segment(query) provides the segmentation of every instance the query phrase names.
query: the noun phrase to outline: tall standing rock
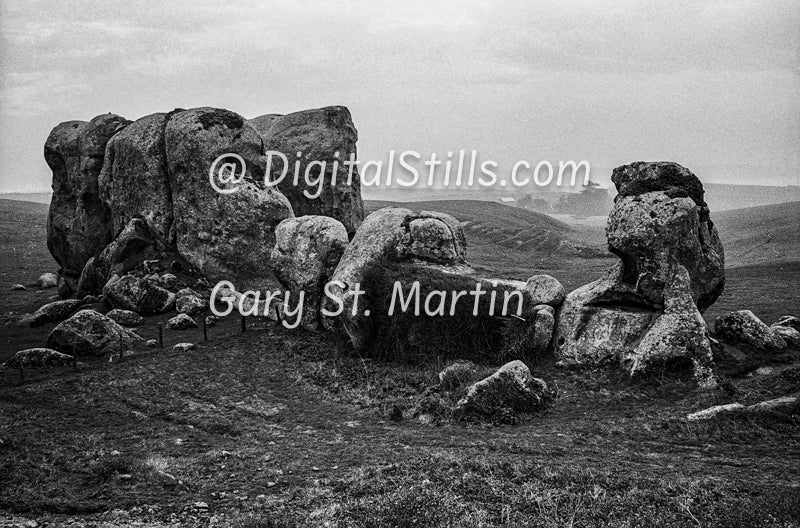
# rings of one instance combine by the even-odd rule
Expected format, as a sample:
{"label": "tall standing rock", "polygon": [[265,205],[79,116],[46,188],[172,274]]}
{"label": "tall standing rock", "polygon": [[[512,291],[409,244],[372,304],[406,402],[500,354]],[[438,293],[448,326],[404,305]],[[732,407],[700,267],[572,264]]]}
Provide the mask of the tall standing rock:
{"label": "tall standing rock", "polygon": [[[283,153],[287,158],[289,165],[285,177],[276,185],[291,202],[295,215],[325,215],[336,219],[343,223],[351,239],[364,217],[363,203],[360,190],[360,179],[356,166],[351,173],[345,164],[356,152],[357,132],[348,109],[342,106],[331,106],[323,108],[307,110],[281,116],[270,114],[252,119],[250,123],[256,128],[264,139],[265,149]],[[307,185],[305,177],[306,171],[312,162],[325,162],[321,185]],[[278,181],[284,168],[282,162],[276,157],[272,159],[272,181]],[[309,181],[316,182],[323,168],[317,163],[309,168]],[[300,160],[297,183],[294,181],[295,163]],[[299,151],[302,157],[297,157]]]}
{"label": "tall standing rock", "polygon": [[71,294],[75,287],[78,277],[87,261],[111,240],[112,234],[109,220],[99,195],[98,178],[104,163],[106,145],[109,139],[129,122],[116,114],[106,114],[95,117],[90,122],[74,121],[64,122],[54,128],[45,142],[44,157],[53,174],[52,186],[53,190],[47,225],[48,236],[47,241],[48,249],[61,267],[62,287],[59,291],[65,296]]}
{"label": "tall standing rock", "polygon": [[[265,169],[261,136],[240,115],[223,109],[199,108],[173,114],[165,128],[165,146],[172,201],[176,246],[181,255],[212,281],[229,280],[239,288],[271,288],[277,285],[269,266],[270,254],[275,242],[274,228],[283,220],[293,216],[292,205],[277,189],[263,186]],[[246,175],[235,193],[222,195],[213,189],[209,181],[209,170],[216,159],[223,154],[238,154],[245,162]]]}
{"label": "tall standing rock", "polygon": [[137,120],[109,140],[106,152],[106,160],[99,178],[100,195],[110,215],[113,236],[119,234],[132,218],[138,217],[144,219],[153,236],[164,245],[174,244],[173,213],[164,140],[164,132],[171,113],[156,113]]}
{"label": "tall standing rock", "polygon": [[691,361],[699,383],[709,386],[714,384],[711,368],[713,361],[707,328],[700,314],[717,299],[724,286],[724,255],[721,241],[710,219],[701,182],[687,169],[677,164],[666,162],[652,163],[639,162],[614,169],[612,180],[619,191],[606,228],[609,249],[621,259],[602,279],[586,285],[570,293],[559,311],[555,342],[557,357],[563,361],[594,364],[612,359],[632,374],[646,371],[655,364],[682,358]]}

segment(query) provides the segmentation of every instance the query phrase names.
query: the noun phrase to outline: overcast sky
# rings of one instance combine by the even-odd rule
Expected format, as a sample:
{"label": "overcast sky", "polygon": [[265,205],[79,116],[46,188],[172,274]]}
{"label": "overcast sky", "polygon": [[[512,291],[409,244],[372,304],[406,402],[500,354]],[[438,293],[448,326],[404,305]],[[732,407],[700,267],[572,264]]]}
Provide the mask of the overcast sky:
{"label": "overcast sky", "polygon": [[435,2],[431,1],[281,2],[139,1],[0,1],[0,192],[49,190],[51,176],[41,154],[48,132],[59,122],[113,112],[130,119],[179,107],[215,106],[231,109],[249,118],[266,113],[282,113],[335,104],[349,107],[359,133],[359,159],[387,159],[389,149],[446,153],[448,149],[478,149],[482,157],[505,163],[514,160],[589,160],[595,179],[607,182],[612,167],[637,160],[673,160],[688,166],[705,182],[800,184],[800,7],[796,1],[683,1]]}

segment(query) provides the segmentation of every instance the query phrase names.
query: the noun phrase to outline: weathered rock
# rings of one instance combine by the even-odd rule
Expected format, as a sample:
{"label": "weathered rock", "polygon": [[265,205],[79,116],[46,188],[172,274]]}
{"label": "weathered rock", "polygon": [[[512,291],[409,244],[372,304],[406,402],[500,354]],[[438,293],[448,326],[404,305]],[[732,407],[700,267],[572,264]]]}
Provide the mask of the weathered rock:
{"label": "weathered rock", "polygon": [[396,248],[396,253],[399,259],[410,258],[419,259],[439,264],[447,264],[464,263],[466,258],[467,244],[463,229],[458,221],[451,216],[444,213],[423,211],[418,214],[406,217],[402,226],[405,231]]}
{"label": "weathered rock", "polygon": [[[344,163],[353,155],[355,160],[357,134],[349,110],[341,105],[316,109],[312,109],[281,116],[273,114],[253,119],[249,122],[257,128],[264,140],[265,151],[276,151],[285,154],[289,165],[285,178],[279,179],[284,168],[282,161],[276,156],[272,158],[272,173],[271,180],[279,182],[277,186],[288,199],[296,216],[319,215],[332,217],[341,222],[351,238],[362,222],[364,215],[358,171],[354,164],[352,174]],[[301,152],[299,178],[294,182],[294,164],[297,159],[297,152]],[[310,185],[306,182],[305,174],[308,169]],[[322,177],[318,185],[312,184]]]}
{"label": "weathered rock", "polygon": [[160,345],[159,344],[158,340],[154,339],[148,339],[145,344],[147,348],[156,348]]}
{"label": "weathered rock", "polygon": [[22,317],[17,324],[20,326],[38,326],[46,323],[62,321],[67,318],[83,304],[83,300],[71,299],[66,299],[49,303],[42,306],[31,315]]}
{"label": "weathered rock", "polygon": [[525,364],[517,360],[505,364],[493,374],[471,386],[464,397],[456,405],[453,415],[459,418],[475,417],[490,418],[508,410],[517,413],[531,412],[542,406],[547,396],[547,385],[543,380],[533,377]]}
{"label": "weathered rock", "polygon": [[614,169],[612,178],[619,191],[606,230],[610,250],[621,259],[602,279],[577,289],[568,295],[558,313],[555,340],[556,357],[563,363],[594,364],[606,362],[621,364],[632,374],[643,372],[658,363],[684,358],[693,363],[696,379],[704,386],[713,387],[711,346],[701,313],[714,302],[724,287],[724,253],[716,230],[710,220],[700,181],[685,168],[673,163],[636,163]]}
{"label": "weathered rock", "polygon": [[129,310],[119,309],[113,309],[107,313],[106,316],[122,326],[133,327],[142,325],[145,321],[144,318],[135,312]]}
{"label": "weathered rock", "polygon": [[533,340],[530,352],[532,353],[534,357],[539,357],[546,352],[552,339],[555,325],[555,312],[552,306],[544,304],[534,306],[535,317],[533,327]]}
{"label": "weathered rock", "polygon": [[98,180],[100,196],[110,214],[112,236],[116,236],[135,218],[141,218],[155,238],[163,245],[174,245],[173,212],[167,167],[164,137],[166,125],[173,113],[156,113],[137,120],[115,135],[109,140],[106,150],[106,159]]}
{"label": "weathered rock", "polygon": [[58,283],[58,278],[56,274],[47,272],[43,274],[39,277],[37,281],[37,285],[41,288],[50,288],[57,287]]}
{"label": "weathered rock", "polygon": [[440,386],[446,390],[452,390],[457,388],[466,383],[471,382],[474,378],[478,370],[477,366],[473,362],[464,360],[457,360],[446,367],[438,374]]}
{"label": "weathered rock", "polygon": [[[289,202],[275,187],[264,187],[264,172],[262,138],[240,115],[226,110],[210,108],[200,108],[172,114],[165,129],[165,146],[170,188],[172,192],[174,227],[177,251],[191,264],[203,273],[210,281],[229,280],[241,289],[265,289],[277,286],[269,267],[269,257],[275,242],[274,229],[282,220],[294,216]],[[209,185],[209,170],[220,155],[229,153],[240,155],[246,164],[245,177],[234,193],[222,195]],[[223,189],[231,189],[233,184],[221,184]]]}
{"label": "weathered rock", "polygon": [[173,290],[177,289],[178,285],[177,277],[170,273],[165,273],[160,275],[158,281],[159,284],[166,289]]}
{"label": "weathered rock", "polygon": [[173,317],[167,321],[166,326],[168,329],[175,330],[184,330],[193,328],[197,328],[197,324],[191,316],[181,313],[174,317]]}
{"label": "weathered rock", "polygon": [[198,314],[205,310],[208,304],[206,300],[201,297],[197,292],[189,288],[180,289],[176,294],[175,305],[177,311],[182,314],[186,314],[193,316]]}
{"label": "weathered rock", "polygon": [[77,288],[77,296],[81,297],[87,294],[97,294],[102,292],[105,285],[110,277],[115,274],[122,275],[137,268],[147,260],[155,257],[155,242],[145,221],[139,218],[132,218],[116,237],[96,256],[89,259],[81,273]]}
{"label": "weathered rock", "polygon": [[551,276],[547,275],[536,275],[529,278],[526,282],[525,288],[532,299],[536,300],[538,304],[544,304],[556,307],[560,305],[566,297],[566,293],[564,287],[558,280]]}
{"label": "weathered rock", "polygon": [[722,315],[715,322],[715,332],[718,338],[725,342],[736,345],[747,345],[761,351],[774,351],[786,348],[786,342],[771,328],[764,323],[749,310],[742,310]]}
{"label": "weathered rock", "polygon": [[5,368],[24,369],[56,368],[67,366],[72,366],[76,365],[74,356],[68,355],[49,348],[32,348],[19,351],[7,361],[0,366]]}
{"label": "weathered rock", "polygon": [[751,412],[779,412],[793,409],[798,410],[798,396],[784,396],[777,398],[760,402],[750,406],[746,409]]}
{"label": "weathered rock", "polygon": [[181,352],[183,353],[196,351],[196,346],[192,343],[179,343],[174,345],[172,349],[173,352]]}
{"label": "weathered rock", "polygon": [[115,307],[132,311],[145,316],[164,313],[173,309],[175,305],[175,294],[168,291],[146,280],[130,275],[126,275],[117,279],[112,278],[105,286],[103,292],[109,302]]}
{"label": "weathered rock", "polygon": [[28,289],[23,285],[21,284],[14,284],[13,286],[12,284],[11,290],[16,291],[24,291]]}
{"label": "weathered rock", "polygon": [[320,304],[324,296],[324,287],[335,270],[348,243],[348,236],[344,225],[334,218],[323,216],[303,216],[285,220],[276,227],[276,244],[271,255],[271,265],[276,276],[282,285],[290,291],[290,306],[293,310],[298,302],[301,291],[304,297],[302,320],[302,325],[307,328],[316,328],[320,322]]}
{"label": "weathered rock", "polygon": [[93,310],[81,310],[55,327],[48,336],[46,346],[63,353],[78,356],[82,355],[101,356],[107,353],[120,353],[120,345],[125,349],[131,348],[142,341],[141,337],[119,325],[107,317]]}
{"label": "weathered rock", "polygon": [[785,326],[773,326],[769,328],[778,336],[783,339],[786,344],[791,348],[800,349],[800,333],[796,329]]}
{"label": "weathered rock", "polygon": [[689,414],[686,418],[690,421],[709,420],[721,414],[739,411],[743,411],[747,408],[739,403],[732,403],[721,405],[713,406],[706,409]]}
{"label": "weathered rock", "polygon": [[[47,226],[48,236],[47,241],[48,249],[61,267],[60,275],[68,276],[74,283],[89,259],[106,245],[111,239],[111,227],[98,192],[98,177],[103,166],[106,144],[113,134],[128,124],[125,119],[113,114],[106,114],[94,118],[89,122],[73,121],[62,123],[53,129],[45,143],[44,152],[45,159],[53,173],[53,192]],[[61,290],[68,293],[67,283]]]}
{"label": "weathered rock", "polygon": [[[342,289],[332,285],[331,291],[339,296],[343,304],[344,309],[341,315],[336,317],[323,317],[323,322],[326,328],[335,328],[340,324],[349,337],[356,351],[363,351],[372,331],[370,319],[352,315],[352,306],[355,295],[351,287],[362,282],[368,269],[381,259],[396,259],[396,247],[407,231],[404,226],[405,219],[415,214],[411,210],[397,207],[387,207],[374,212],[366,218],[345,250],[330,280],[342,282],[346,286]],[[336,311],[337,306],[331,299],[325,298],[322,305],[330,312]]]}
{"label": "weathered rock", "polygon": [[782,326],[791,328],[799,332],[800,332],[800,321],[797,317],[791,316],[782,316],[779,320],[773,323],[772,327]]}

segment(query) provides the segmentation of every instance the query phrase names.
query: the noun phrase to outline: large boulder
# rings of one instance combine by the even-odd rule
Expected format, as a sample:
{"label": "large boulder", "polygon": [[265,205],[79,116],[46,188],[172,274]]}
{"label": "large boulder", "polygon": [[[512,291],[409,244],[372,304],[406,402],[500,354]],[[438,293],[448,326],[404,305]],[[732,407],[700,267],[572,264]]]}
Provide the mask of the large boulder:
{"label": "large boulder", "polygon": [[47,339],[47,347],[69,355],[78,356],[102,356],[108,353],[117,353],[121,351],[120,346],[124,349],[130,349],[141,342],[142,338],[135,333],[124,328],[107,317],[93,310],[81,310],[68,319],[62,322],[51,331]]}
{"label": "large boulder", "polygon": [[454,409],[454,416],[459,419],[476,418],[490,419],[509,413],[529,413],[539,408],[545,403],[548,393],[547,385],[543,380],[533,377],[528,367],[522,361],[516,360],[504,365],[491,375],[471,386],[463,397],[459,400]]}
{"label": "large boulder", "polygon": [[612,178],[619,192],[606,229],[610,251],[621,259],[603,277],[570,293],[559,311],[555,340],[556,355],[561,361],[569,363],[596,364],[609,361],[621,365],[632,374],[644,372],[657,363],[687,360],[694,366],[696,378],[702,385],[713,386],[712,358],[707,330],[700,314],[717,299],[724,286],[724,256],[722,245],[703,198],[702,184],[688,169],[669,162],[650,163],[639,162],[614,169]]}
{"label": "large boulder", "polygon": [[61,267],[60,274],[63,278],[60,293],[65,296],[73,293],[80,273],[87,261],[111,240],[112,232],[108,217],[99,194],[98,177],[103,167],[107,141],[118,131],[130,123],[122,117],[112,114],[97,116],[89,122],[73,121],[61,123],[52,130],[45,143],[44,157],[53,174],[52,184],[53,192],[47,224],[47,246],[53,257]]}
{"label": "large boulder", "polygon": [[324,287],[336,268],[348,243],[348,236],[344,225],[336,219],[325,216],[310,215],[285,220],[279,224],[276,230],[276,244],[271,255],[271,264],[277,278],[290,293],[290,308],[295,309],[302,291],[304,297],[303,304],[302,325],[307,328],[316,328],[320,322],[320,305],[324,295]]}
{"label": "large boulder", "polygon": [[[282,220],[294,216],[289,202],[275,187],[264,187],[263,140],[255,129],[236,113],[216,108],[198,108],[173,114],[167,123],[164,134],[167,167],[172,198],[175,239],[178,252],[211,281],[229,280],[241,289],[265,289],[277,286],[269,266],[270,253],[275,241],[274,229]],[[236,154],[245,161],[245,177],[231,194],[220,194],[209,183],[209,171],[215,161],[223,154]],[[240,173],[243,169],[238,161],[231,161]],[[232,184],[223,184],[222,190],[232,189]]]}
{"label": "large boulder", "polygon": [[164,313],[171,310],[175,307],[175,295],[148,280],[130,275],[125,275],[118,278],[114,277],[104,286],[103,293],[106,298],[114,307],[135,312],[144,316]]}
{"label": "large boulder", "polygon": [[166,126],[173,113],[157,113],[140,118],[115,135],[109,140],[106,150],[106,160],[98,180],[100,195],[110,215],[112,235],[116,236],[135,218],[142,219],[155,238],[164,245],[174,245],[173,212],[164,139]]}
{"label": "large boulder", "polygon": [[[342,106],[332,106],[323,108],[306,110],[281,116],[270,114],[249,121],[263,137],[265,150],[284,153],[290,166],[286,168],[278,157],[272,158],[272,180],[289,200],[296,216],[322,215],[334,218],[342,223],[350,236],[354,235],[364,217],[363,203],[360,191],[360,178],[355,164],[352,171],[344,164],[356,151],[357,132],[348,109]],[[300,162],[297,181],[295,183],[295,160]],[[312,186],[308,184],[305,176],[307,169]],[[279,180],[284,169],[288,169],[284,177]]]}
{"label": "large boulder", "polygon": [[744,345],[760,351],[772,351],[783,350],[786,346],[786,342],[775,330],[764,323],[749,310],[742,310],[721,315],[716,319],[714,327],[717,338],[730,345]]}
{"label": "large boulder", "polygon": [[198,315],[206,309],[208,304],[206,300],[201,297],[198,293],[190,288],[185,288],[180,290],[176,293],[175,304],[176,311],[182,314],[187,314],[191,316]]}

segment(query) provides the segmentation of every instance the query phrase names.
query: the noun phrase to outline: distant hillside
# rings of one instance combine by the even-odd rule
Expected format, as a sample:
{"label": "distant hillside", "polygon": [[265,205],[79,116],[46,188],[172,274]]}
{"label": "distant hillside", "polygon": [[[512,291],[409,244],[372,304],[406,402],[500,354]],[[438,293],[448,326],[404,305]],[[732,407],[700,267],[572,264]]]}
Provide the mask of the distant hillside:
{"label": "distant hillside", "polygon": [[800,262],[800,201],[789,203],[756,207],[726,211],[712,212],[711,217],[720,233],[725,250],[727,268],[767,263]]}
{"label": "distant hillside", "polygon": [[19,201],[31,202],[45,204],[49,204],[52,196],[52,192],[43,192],[41,193],[0,193],[0,199]]}

